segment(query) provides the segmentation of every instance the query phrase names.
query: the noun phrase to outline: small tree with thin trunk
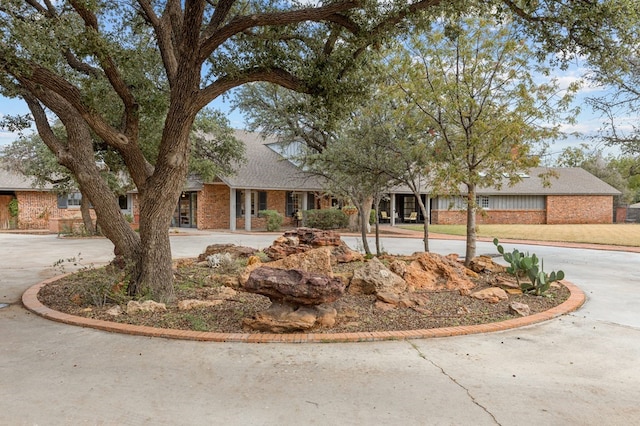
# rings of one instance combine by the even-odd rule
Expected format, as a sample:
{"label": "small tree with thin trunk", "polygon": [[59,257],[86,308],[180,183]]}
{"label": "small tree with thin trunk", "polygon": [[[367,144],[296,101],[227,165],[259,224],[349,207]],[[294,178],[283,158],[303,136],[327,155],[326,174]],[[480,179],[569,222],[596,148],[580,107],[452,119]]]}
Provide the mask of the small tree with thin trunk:
{"label": "small tree with thin trunk", "polygon": [[[434,152],[433,183],[438,192],[464,196],[466,206],[467,239],[465,261],[467,265],[475,255],[476,241],[476,215],[481,209],[476,200],[478,187],[499,185],[507,177],[510,184],[520,181],[522,172],[538,163],[537,157],[531,153],[533,145],[560,136],[559,124],[562,119],[571,119],[571,113],[568,109],[571,89],[561,95],[554,81],[542,84],[537,83],[531,70],[533,58],[528,46],[509,25],[482,18],[443,20],[438,27],[427,33],[418,33],[407,41],[411,47],[396,58],[396,65],[407,78],[396,83],[407,101],[400,107],[421,112],[423,129],[434,134]],[[544,75],[544,70],[540,67],[538,75]]]}

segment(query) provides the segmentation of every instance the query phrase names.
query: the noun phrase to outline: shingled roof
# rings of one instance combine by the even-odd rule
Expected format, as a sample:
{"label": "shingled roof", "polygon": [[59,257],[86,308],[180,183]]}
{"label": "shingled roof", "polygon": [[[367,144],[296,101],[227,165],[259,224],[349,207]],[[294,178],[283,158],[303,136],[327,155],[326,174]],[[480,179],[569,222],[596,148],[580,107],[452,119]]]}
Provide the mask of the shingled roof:
{"label": "shingled roof", "polygon": [[[585,170],[577,167],[571,168],[558,168],[538,167],[527,170],[527,176],[513,186],[508,186],[508,178],[503,178],[502,188],[492,187],[479,188],[477,192],[480,195],[594,195],[619,195],[621,192]],[[548,184],[546,187],[544,175],[551,173],[546,179]]]}
{"label": "shingled roof", "polygon": [[305,172],[271,148],[268,144],[274,144],[278,141],[273,138],[265,138],[260,134],[239,130],[235,130],[235,137],[245,143],[246,151],[246,162],[237,168],[235,176],[219,176],[220,180],[232,188],[241,189],[276,190],[309,191],[320,191],[324,189],[318,176]]}
{"label": "shingled roof", "polygon": [[47,184],[44,188],[35,187],[33,179],[22,174],[8,170],[0,162],[0,190],[5,191],[34,191],[51,190],[51,185]]}
{"label": "shingled roof", "polygon": [[[521,181],[511,186],[507,177],[502,177],[502,186],[480,187],[476,191],[478,195],[606,195],[611,196],[620,195],[621,192],[582,168],[560,168],[539,167],[530,169],[525,173],[526,177],[522,177]],[[392,193],[411,193],[410,189],[403,185],[393,188]],[[458,194],[466,194],[466,185],[460,185]],[[424,181],[422,193],[428,193],[431,189]]]}

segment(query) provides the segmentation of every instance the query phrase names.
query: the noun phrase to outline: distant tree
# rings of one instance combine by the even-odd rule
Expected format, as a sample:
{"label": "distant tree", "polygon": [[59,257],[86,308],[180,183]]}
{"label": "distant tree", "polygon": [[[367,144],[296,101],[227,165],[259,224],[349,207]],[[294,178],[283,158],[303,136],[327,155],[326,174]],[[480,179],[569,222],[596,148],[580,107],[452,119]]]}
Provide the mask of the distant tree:
{"label": "distant tree", "polygon": [[[477,187],[499,185],[506,175],[511,185],[522,179],[518,174],[539,163],[532,151],[534,145],[560,136],[560,120],[571,119],[569,107],[570,91],[561,96],[554,81],[542,84],[537,83],[533,75],[534,58],[525,40],[520,38],[512,25],[485,18],[473,17],[453,20],[444,20],[427,32],[416,32],[407,42],[409,49],[400,52],[394,63],[399,71],[391,74],[406,76],[395,83],[407,101],[397,107],[402,111],[420,111],[422,119],[413,125],[422,124],[423,134],[429,132],[434,135],[434,165],[432,169],[433,183],[437,191],[453,194],[459,193],[460,185],[464,186],[467,209],[467,240],[465,260],[467,266],[476,253],[476,213],[481,209],[476,200]],[[540,67],[536,69],[538,75],[545,75],[545,70]]]}
{"label": "distant tree", "polygon": [[601,149],[591,150],[589,145],[585,144],[575,147],[566,147],[557,158],[556,165],[560,167],[580,167],[622,192],[621,196],[616,198],[616,204],[627,204],[633,202],[638,195],[638,189],[640,189],[637,185],[640,177],[640,159],[628,156],[621,156],[616,158],[612,155],[604,156]]}

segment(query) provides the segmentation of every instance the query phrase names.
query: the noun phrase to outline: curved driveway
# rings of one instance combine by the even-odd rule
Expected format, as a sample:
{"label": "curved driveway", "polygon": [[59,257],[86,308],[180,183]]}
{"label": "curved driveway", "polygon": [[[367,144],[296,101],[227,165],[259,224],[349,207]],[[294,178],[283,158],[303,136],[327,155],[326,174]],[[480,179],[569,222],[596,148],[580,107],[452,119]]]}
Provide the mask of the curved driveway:
{"label": "curved driveway", "polygon": [[[114,334],[51,322],[26,311],[19,302],[22,292],[32,285],[57,273],[52,266],[56,260],[81,257],[84,264],[107,262],[112,256],[112,244],[105,239],[70,240],[48,235],[0,234],[0,302],[10,306],[0,309],[0,425],[140,425],[278,425],[295,424],[390,425],[640,425],[640,257],[638,253],[506,244],[508,250],[514,247],[534,252],[544,259],[546,270],[564,269],[569,280],[581,287],[589,298],[583,307],[574,313],[540,324],[503,332],[436,339],[338,344],[252,344],[179,341]],[[203,232],[172,237],[174,257],[192,257],[201,252],[207,244],[228,242],[261,248],[269,245],[275,235]],[[409,253],[420,250],[421,240],[408,238],[383,238],[384,249],[391,253]],[[431,240],[432,252],[464,254],[463,240]],[[478,253],[496,253],[491,243],[478,243]],[[357,246],[355,237],[343,237],[352,248]]]}

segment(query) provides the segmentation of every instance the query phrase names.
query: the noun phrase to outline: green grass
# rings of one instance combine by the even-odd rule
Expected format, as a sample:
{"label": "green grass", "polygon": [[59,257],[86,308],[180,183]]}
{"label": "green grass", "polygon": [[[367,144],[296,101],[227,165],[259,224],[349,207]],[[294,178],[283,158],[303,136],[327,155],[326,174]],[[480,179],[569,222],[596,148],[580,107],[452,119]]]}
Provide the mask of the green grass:
{"label": "green grass", "polygon": [[[478,229],[478,237],[505,239],[519,239],[539,241],[549,241],[572,242],[628,246],[640,246],[640,224],[613,224],[575,225],[499,225],[479,224]],[[429,230],[432,234],[466,235],[466,225],[430,225]],[[403,228],[422,231],[422,225],[402,225]]]}

